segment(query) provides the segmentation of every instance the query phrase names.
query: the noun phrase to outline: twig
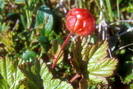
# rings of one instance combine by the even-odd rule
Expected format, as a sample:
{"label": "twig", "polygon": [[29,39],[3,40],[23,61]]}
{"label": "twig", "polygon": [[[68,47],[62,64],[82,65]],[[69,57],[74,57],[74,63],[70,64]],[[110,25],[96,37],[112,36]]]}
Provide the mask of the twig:
{"label": "twig", "polygon": [[77,74],[70,80],[70,84],[71,83],[78,78],[82,76],[78,74]]}
{"label": "twig", "polygon": [[109,47],[108,52],[110,57],[112,58],[113,57],[111,53],[111,49]]}
{"label": "twig", "polygon": [[113,25],[119,22],[133,22],[133,20],[117,20],[116,22],[112,23],[108,24],[110,25]]}
{"label": "twig", "polygon": [[117,51],[125,48],[133,45],[133,43],[129,43],[131,44],[128,44],[119,48]]}
{"label": "twig", "polygon": [[[103,13],[104,12],[100,11],[100,15],[99,20],[101,21],[98,26],[99,30],[98,28],[99,38],[101,35],[100,36],[102,29],[102,25]],[[100,4],[100,8],[104,7],[103,6],[103,4],[102,0],[99,0]],[[96,26],[96,28],[97,28],[97,27]]]}
{"label": "twig", "polygon": [[56,6],[56,8],[58,8],[62,7],[64,11],[64,13],[67,13],[67,9],[65,7],[64,2],[63,4],[64,0],[60,0],[60,1]]}
{"label": "twig", "polygon": [[13,30],[17,29],[17,28],[19,24],[19,18],[16,22],[14,28],[13,26]]}
{"label": "twig", "polygon": [[124,32],[120,34],[117,35],[120,36],[121,36],[131,31],[133,31],[133,27],[130,28]]}
{"label": "twig", "polygon": [[133,51],[133,49],[129,48],[128,49],[128,50]]}

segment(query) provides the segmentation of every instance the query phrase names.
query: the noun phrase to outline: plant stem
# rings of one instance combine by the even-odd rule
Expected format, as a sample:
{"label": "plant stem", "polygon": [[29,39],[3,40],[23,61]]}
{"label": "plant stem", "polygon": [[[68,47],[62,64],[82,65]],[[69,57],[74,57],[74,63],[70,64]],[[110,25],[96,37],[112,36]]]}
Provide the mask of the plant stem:
{"label": "plant stem", "polygon": [[70,81],[71,83],[75,80],[81,76],[78,74],[76,74]]}
{"label": "plant stem", "polygon": [[110,21],[113,22],[113,14],[111,6],[110,0],[105,0],[106,2],[107,7],[110,18]]}
{"label": "plant stem", "polygon": [[120,11],[119,4],[119,0],[117,0],[116,4],[117,2],[117,12],[118,20],[120,20]]}
{"label": "plant stem", "polygon": [[52,69],[54,69],[54,67],[55,67],[59,57],[66,44],[73,33],[71,31],[65,40],[62,46],[61,47],[61,48],[57,56],[58,57],[55,57],[54,61],[53,59]]}

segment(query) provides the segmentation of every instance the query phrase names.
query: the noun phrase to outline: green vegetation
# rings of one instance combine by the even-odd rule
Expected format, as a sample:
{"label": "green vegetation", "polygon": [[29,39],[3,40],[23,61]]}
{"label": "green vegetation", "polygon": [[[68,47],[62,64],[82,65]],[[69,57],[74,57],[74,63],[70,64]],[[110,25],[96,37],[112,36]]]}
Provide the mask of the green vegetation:
{"label": "green vegetation", "polygon": [[[0,0],[0,89],[104,89],[133,89],[133,38],[133,0]],[[69,41],[62,52],[62,55],[60,56],[56,66],[53,70],[51,68],[53,60],[57,55],[60,49],[62,44],[69,33],[65,26],[66,16],[69,10],[73,8],[85,8],[89,10],[94,16],[96,20],[96,28],[95,32],[91,35],[84,37],[79,36],[74,34],[70,37]]]}

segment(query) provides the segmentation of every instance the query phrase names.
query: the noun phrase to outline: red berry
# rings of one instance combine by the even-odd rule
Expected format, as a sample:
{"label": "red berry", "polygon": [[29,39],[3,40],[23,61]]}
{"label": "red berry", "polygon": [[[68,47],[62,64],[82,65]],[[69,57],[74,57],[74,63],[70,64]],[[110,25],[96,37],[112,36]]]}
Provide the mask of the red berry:
{"label": "red berry", "polygon": [[91,13],[86,9],[77,8],[73,8],[75,9],[70,10],[66,17],[66,26],[69,31],[77,34],[80,36],[86,36],[92,34],[95,30],[95,20]]}

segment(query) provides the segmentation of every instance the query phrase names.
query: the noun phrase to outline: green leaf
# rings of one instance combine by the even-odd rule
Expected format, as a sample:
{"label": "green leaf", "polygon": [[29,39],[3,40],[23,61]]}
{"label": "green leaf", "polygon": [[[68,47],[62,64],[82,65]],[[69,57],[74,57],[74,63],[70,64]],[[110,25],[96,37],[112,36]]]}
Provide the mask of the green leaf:
{"label": "green leaf", "polygon": [[14,52],[15,51],[14,47],[13,36],[13,31],[9,31],[5,30],[1,32],[0,33],[0,42],[2,42],[5,46],[6,51],[10,53]]}
{"label": "green leaf", "polygon": [[25,0],[15,0],[15,3],[18,4],[25,4]]}
{"label": "green leaf", "polygon": [[5,80],[1,75],[0,73],[0,89],[9,89],[9,86]]}
{"label": "green leaf", "polygon": [[71,85],[66,82],[62,81],[58,79],[53,79],[53,75],[51,73],[48,69],[46,65],[43,61],[44,60],[35,60],[35,63],[34,64],[28,63],[30,62],[20,65],[19,67],[20,69],[26,77],[23,83],[25,84],[26,89],[42,89],[40,88],[49,89],[56,89],[54,88],[59,89],[73,89]]}
{"label": "green leaf", "polygon": [[87,89],[97,89],[95,85],[91,84],[89,84]]}
{"label": "green leaf", "polygon": [[26,50],[22,55],[22,57],[25,61],[29,61],[32,60],[33,62],[33,60],[36,56],[37,54],[33,51]]}
{"label": "green leaf", "polygon": [[92,75],[90,73],[89,77],[89,81],[90,80],[94,83],[100,83],[101,82],[107,84],[107,82],[106,78],[102,76],[98,76]]}
{"label": "green leaf", "polygon": [[[48,52],[48,55],[51,60],[52,58],[52,62],[54,59],[58,54],[61,48],[61,45],[59,43],[58,45],[56,41],[53,41],[52,46]],[[63,60],[64,56],[64,52],[62,51],[57,63],[58,64]]]}
{"label": "green leaf", "polygon": [[122,81],[125,85],[125,83],[128,84],[133,80],[133,70],[132,73],[126,76]]}
{"label": "green leaf", "polygon": [[11,59],[5,58],[7,59],[0,58],[0,76],[1,74],[0,79],[1,83],[0,81],[0,87],[5,87],[0,89],[17,89],[15,88],[20,87],[20,83],[19,83],[24,77],[24,76],[20,71],[17,66],[19,66],[17,65],[22,63],[22,60],[18,61],[20,60],[16,60],[12,61]]}
{"label": "green leaf", "polygon": [[58,79],[53,79],[52,80],[53,76],[50,72],[46,66],[45,62],[44,64],[42,60],[40,60],[41,66],[40,73],[41,77],[43,80],[43,84],[45,89],[55,89],[53,88],[60,89],[73,89],[73,86],[72,88],[71,84],[68,83],[64,81],[62,81]]}
{"label": "green leaf", "polygon": [[40,34],[45,36],[48,37],[52,29],[53,25],[53,16],[51,11],[49,7],[45,5],[42,5],[37,12],[36,19],[36,27],[42,26],[43,24],[43,28],[40,33]]}
{"label": "green leaf", "polygon": [[25,63],[21,65],[19,65],[19,67],[22,72],[25,76],[26,77],[23,83],[24,83],[25,87],[27,87],[27,89],[39,89],[43,88],[42,82],[42,78],[41,80],[39,73],[40,69],[40,64],[37,63],[39,62],[35,62],[35,64],[34,65],[28,62],[26,63]]}
{"label": "green leaf", "polygon": [[89,57],[88,58],[90,63],[92,62],[96,62],[95,61],[106,57],[107,55],[107,47],[108,49],[107,43],[108,45],[107,41],[102,41],[100,42],[95,45],[90,46],[88,51],[89,53]]}
{"label": "green leaf", "polygon": [[70,83],[69,85],[67,82],[63,81],[61,81],[59,85],[58,83],[58,87],[57,85],[56,89],[73,89],[73,88]]}
{"label": "green leaf", "polygon": [[54,79],[52,80],[46,85],[45,86],[46,89],[73,89],[71,85],[64,81],[62,81],[58,79]]}
{"label": "green leaf", "polygon": [[88,66],[88,70],[90,73],[90,74],[98,76],[105,76],[103,77],[111,76],[113,73],[112,69],[113,70],[116,68],[117,60],[112,58],[104,58],[106,59],[102,59],[98,61],[95,63],[89,63]]}
{"label": "green leaf", "polygon": [[3,9],[5,3],[4,0],[0,0],[0,9]]}
{"label": "green leaf", "polygon": [[130,85],[130,89],[133,89],[133,83],[131,84]]}
{"label": "green leaf", "polygon": [[76,72],[81,73],[82,71],[81,67],[83,62],[81,59],[82,59],[82,57],[81,53],[82,49],[81,42],[82,42],[80,38],[78,38],[75,44],[75,48],[74,46],[72,53],[73,51],[73,56],[74,56],[72,60],[71,61],[73,62],[71,62],[73,66],[76,71]]}
{"label": "green leaf", "polygon": [[1,23],[0,21],[0,32],[9,30],[10,29],[9,24],[10,26],[10,23],[6,24],[7,23]]}
{"label": "green leaf", "polygon": [[4,23],[1,23],[0,21],[0,42],[2,42],[5,46],[5,50],[10,53],[14,52],[15,51],[14,47],[13,38],[13,33],[14,35],[13,31],[9,31],[10,27],[9,24],[10,26],[10,21],[8,24]]}
{"label": "green leaf", "polygon": [[40,61],[40,67],[41,65],[40,74],[41,78],[43,81],[43,85],[46,86],[49,82],[50,81],[52,80],[53,76],[50,72],[45,63],[41,60]]}
{"label": "green leaf", "polygon": [[119,75],[120,78],[122,83],[125,84],[130,84],[133,80],[133,61],[127,61],[127,60],[123,63],[125,64],[121,64],[122,69],[118,72],[120,72]]}
{"label": "green leaf", "polygon": [[103,82],[103,83],[107,83],[106,78],[107,77],[112,75],[114,70],[116,69],[116,66],[118,62],[115,58],[108,58],[107,55],[107,51],[108,47],[107,43],[108,45],[107,41],[102,41],[100,42],[95,45],[90,46],[89,48],[89,52],[88,55],[89,53],[89,58],[90,60],[88,62],[87,69],[89,73],[89,80],[91,80],[96,83]]}
{"label": "green leaf", "polygon": [[43,43],[47,43],[48,41],[47,37],[43,36],[39,36],[38,40]]}
{"label": "green leaf", "polygon": [[57,79],[54,79],[52,80],[44,86],[46,87],[44,88],[49,89],[51,89],[54,88],[52,89],[56,88],[57,89],[58,85],[60,84],[61,80]]}

